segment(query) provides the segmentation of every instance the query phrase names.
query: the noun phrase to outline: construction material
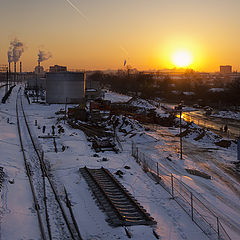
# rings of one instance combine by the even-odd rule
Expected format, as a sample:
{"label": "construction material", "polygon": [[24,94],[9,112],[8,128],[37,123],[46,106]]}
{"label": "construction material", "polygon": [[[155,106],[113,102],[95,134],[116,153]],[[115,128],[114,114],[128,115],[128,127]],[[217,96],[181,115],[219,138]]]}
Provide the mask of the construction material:
{"label": "construction material", "polygon": [[110,225],[115,226],[120,226],[143,225],[152,225],[157,223],[154,220],[146,211],[133,197],[118,181],[108,170],[104,168],[96,169],[90,169],[85,167],[79,169],[80,172],[84,177],[101,206],[108,216],[109,217],[108,221]]}

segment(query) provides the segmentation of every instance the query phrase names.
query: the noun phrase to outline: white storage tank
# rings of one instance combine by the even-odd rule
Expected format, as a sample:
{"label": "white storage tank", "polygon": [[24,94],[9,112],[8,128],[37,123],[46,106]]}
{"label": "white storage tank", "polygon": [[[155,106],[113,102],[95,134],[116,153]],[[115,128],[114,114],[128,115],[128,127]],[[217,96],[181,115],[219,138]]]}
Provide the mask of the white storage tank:
{"label": "white storage tank", "polygon": [[46,99],[47,103],[81,103],[85,97],[85,73],[83,72],[60,72],[54,73],[50,72],[46,74]]}

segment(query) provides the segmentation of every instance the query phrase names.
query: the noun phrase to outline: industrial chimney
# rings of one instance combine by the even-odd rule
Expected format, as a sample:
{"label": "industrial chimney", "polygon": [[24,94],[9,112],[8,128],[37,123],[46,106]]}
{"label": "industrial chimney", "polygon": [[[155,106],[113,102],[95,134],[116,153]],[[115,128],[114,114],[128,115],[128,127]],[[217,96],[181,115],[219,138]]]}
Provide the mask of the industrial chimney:
{"label": "industrial chimney", "polygon": [[20,73],[22,73],[22,62],[20,62]]}
{"label": "industrial chimney", "polygon": [[40,74],[40,60],[38,60],[38,74]]}
{"label": "industrial chimney", "polygon": [[14,84],[16,81],[16,62],[14,62]]}
{"label": "industrial chimney", "polygon": [[11,62],[9,62],[9,74],[11,71]]}

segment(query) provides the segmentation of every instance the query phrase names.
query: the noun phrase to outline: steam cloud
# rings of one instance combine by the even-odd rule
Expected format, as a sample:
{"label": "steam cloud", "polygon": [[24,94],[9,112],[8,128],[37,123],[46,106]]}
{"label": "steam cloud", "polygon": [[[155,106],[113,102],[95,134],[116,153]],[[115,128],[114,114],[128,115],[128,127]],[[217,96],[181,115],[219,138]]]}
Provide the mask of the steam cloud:
{"label": "steam cloud", "polygon": [[13,55],[11,54],[13,54],[11,50],[9,50],[8,53],[8,61],[9,63],[13,62]]}
{"label": "steam cloud", "polygon": [[21,56],[24,51],[24,44],[21,42],[16,38],[14,40],[10,42],[10,46],[8,52],[8,62],[18,62]]}
{"label": "steam cloud", "polygon": [[42,50],[39,50],[38,57],[38,62],[42,62],[46,60],[47,60],[52,57],[52,54],[50,52],[46,52]]}

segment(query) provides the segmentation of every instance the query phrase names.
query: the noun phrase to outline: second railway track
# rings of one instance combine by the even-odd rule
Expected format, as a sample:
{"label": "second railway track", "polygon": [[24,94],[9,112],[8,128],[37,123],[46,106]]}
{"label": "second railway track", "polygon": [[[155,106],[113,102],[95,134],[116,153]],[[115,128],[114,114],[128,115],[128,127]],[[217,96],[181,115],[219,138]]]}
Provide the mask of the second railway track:
{"label": "second railway track", "polygon": [[23,155],[26,171],[29,181],[33,198],[35,208],[37,215],[42,240],[64,239],[82,240],[69,200],[65,189],[67,207],[63,205],[60,197],[52,179],[51,178],[47,167],[43,158],[43,152],[38,148],[33,136],[32,135],[23,106],[21,92],[20,88],[17,95],[16,104],[17,124],[21,148]]}
{"label": "second railway track", "polygon": [[91,189],[93,193],[96,197],[104,211],[106,212],[109,218],[108,221],[112,226],[121,226],[144,225],[152,225],[157,223],[154,220],[146,211],[133,197],[108,170],[104,168],[96,169],[90,169],[86,167],[80,169],[81,174],[83,175]]}

